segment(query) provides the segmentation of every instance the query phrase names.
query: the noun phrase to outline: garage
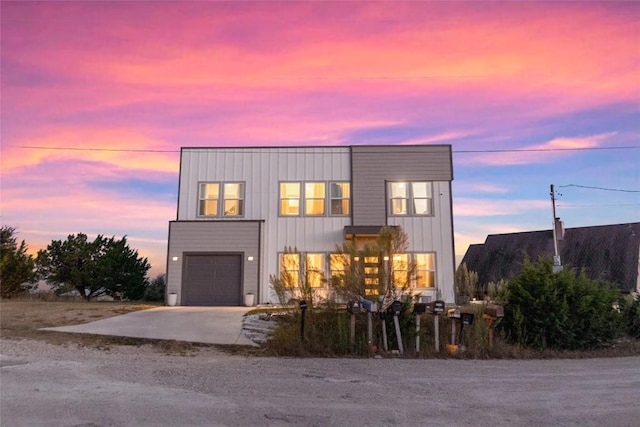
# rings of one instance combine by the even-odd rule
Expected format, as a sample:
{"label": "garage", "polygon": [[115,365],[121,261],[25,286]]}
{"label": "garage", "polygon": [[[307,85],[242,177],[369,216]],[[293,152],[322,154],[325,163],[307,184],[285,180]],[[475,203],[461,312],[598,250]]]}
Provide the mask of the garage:
{"label": "garage", "polygon": [[184,263],[184,305],[195,306],[240,306],[241,298],[242,268],[242,254],[215,254],[190,254],[185,256]]}

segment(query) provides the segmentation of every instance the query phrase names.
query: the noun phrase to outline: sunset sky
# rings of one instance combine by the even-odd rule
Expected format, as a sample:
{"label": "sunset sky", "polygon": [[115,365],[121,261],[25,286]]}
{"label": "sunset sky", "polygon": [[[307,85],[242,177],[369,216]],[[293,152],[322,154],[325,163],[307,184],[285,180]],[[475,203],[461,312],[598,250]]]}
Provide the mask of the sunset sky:
{"label": "sunset sky", "polygon": [[284,146],[384,144],[451,144],[454,152],[453,202],[456,251],[459,261],[470,243],[482,243],[488,234],[551,229],[552,217],[549,184],[558,187],[557,212],[568,228],[640,221],[640,2],[160,2],[149,1],[1,2],[1,223],[16,228],[34,251],[71,234],[128,236],[129,244],[150,260],[152,276],[165,270],[168,221],[175,220],[180,146]]}

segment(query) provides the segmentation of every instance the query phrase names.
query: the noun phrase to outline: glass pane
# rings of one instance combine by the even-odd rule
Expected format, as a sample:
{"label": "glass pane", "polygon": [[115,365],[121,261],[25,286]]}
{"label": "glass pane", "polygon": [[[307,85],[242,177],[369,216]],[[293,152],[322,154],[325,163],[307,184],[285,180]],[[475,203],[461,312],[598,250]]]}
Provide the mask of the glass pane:
{"label": "glass pane", "polygon": [[300,258],[299,254],[280,254],[280,264],[281,278],[285,283],[286,286],[291,287],[298,287]]}
{"label": "glass pane", "polygon": [[310,200],[308,198],[305,202],[306,215],[324,215],[324,199],[314,199]]}
{"label": "glass pane", "polygon": [[416,266],[418,270],[435,270],[435,258],[433,253],[426,253],[422,254],[415,254],[416,260]]}
{"label": "glass pane", "polygon": [[346,256],[342,254],[330,254],[330,269],[333,271],[344,271],[347,269],[348,265],[348,260]]}
{"label": "glass pane", "polygon": [[407,184],[403,182],[398,183],[394,182],[395,183],[391,183],[391,198],[407,198]]}
{"label": "glass pane", "polygon": [[218,200],[202,200],[200,201],[199,210],[199,215],[206,216],[216,216],[217,214]]}
{"label": "glass pane", "polygon": [[435,285],[435,273],[433,272],[424,271],[420,271],[417,273],[416,282],[416,286],[419,287],[434,287]]}
{"label": "glass pane", "polygon": [[241,199],[242,197],[242,184],[238,183],[225,183],[224,186],[224,198],[227,199]]}
{"label": "glass pane", "polygon": [[391,213],[394,215],[406,215],[407,213],[407,200],[405,199],[395,199],[391,201]]}
{"label": "glass pane", "polygon": [[425,182],[416,182],[412,183],[412,189],[413,197],[416,198],[430,198],[431,196],[431,186],[429,183]]}
{"label": "glass pane", "polygon": [[417,215],[427,215],[431,214],[430,203],[430,199],[414,199],[414,213]]}
{"label": "glass pane", "polygon": [[367,264],[377,264],[378,262],[378,257],[374,257],[376,256],[372,257],[366,257],[364,258],[364,262]]}
{"label": "glass pane", "polygon": [[331,214],[334,215],[348,215],[349,213],[349,201],[350,200],[347,199],[343,200],[332,200],[331,203]]}
{"label": "glass pane", "polygon": [[300,183],[296,182],[288,182],[280,184],[280,188],[281,198],[300,198]]}
{"label": "glass pane", "polygon": [[350,183],[331,183],[331,198],[337,198],[335,199],[345,198],[349,198],[350,196]]}
{"label": "glass pane", "polygon": [[243,204],[241,200],[224,200],[224,216],[240,216],[243,214],[242,209]]}
{"label": "glass pane", "polygon": [[408,282],[408,273],[405,271],[394,271],[393,276],[393,281],[394,285],[401,288],[406,286]]}
{"label": "glass pane", "polygon": [[316,183],[305,183],[305,198],[320,198],[324,199],[325,195],[325,184],[321,182]]}
{"label": "glass pane", "polygon": [[217,199],[219,196],[219,183],[201,183],[200,186],[200,199]]}
{"label": "glass pane", "polygon": [[299,203],[300,203],[298,199],[286,199],[281,201],[281,215],[298,215],[300,214]]}
{"label": "glass pane", "polygon": [[393,269],[396,270],[407,270],[408,266],[408,255],[406,254],[396,254],[392,256],[393,264]]}
{"label": "glass pane", "polygon": [[310,270],[314,270],[323,271],[325,267],[324,266],[324,254],[307,254],[306,259],[307,269]]}

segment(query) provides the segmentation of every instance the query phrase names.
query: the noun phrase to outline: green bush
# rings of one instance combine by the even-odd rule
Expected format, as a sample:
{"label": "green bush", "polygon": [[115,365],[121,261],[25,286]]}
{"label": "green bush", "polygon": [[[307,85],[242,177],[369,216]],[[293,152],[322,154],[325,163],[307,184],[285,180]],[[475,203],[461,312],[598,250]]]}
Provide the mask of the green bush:
{"label": "green bush", "polygon": [[553,274],[551,260],[539,260],[535,265],[526,260],[521,274],[509,281],[501,297],[505,306],[505,317],[499,325],[509,342],[529,347],[573,350],[595,348],[609,344],[621,335],[621,315],[613,308],[618,300],[618,291],[612,288],[609,284],[588,279],[585,274],[568,269]]}
{"label": "green bush", "polygon": [[623,319],[623,325],[626,333],[633,338],[640,339],[640,295],[633,297],[630,296],[621,300],[620,308]]}

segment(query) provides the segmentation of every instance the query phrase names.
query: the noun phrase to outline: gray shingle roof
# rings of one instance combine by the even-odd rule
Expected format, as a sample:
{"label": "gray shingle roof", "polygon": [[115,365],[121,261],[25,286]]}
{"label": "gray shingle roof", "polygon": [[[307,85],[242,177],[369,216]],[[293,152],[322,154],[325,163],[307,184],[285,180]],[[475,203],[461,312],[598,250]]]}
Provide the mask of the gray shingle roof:
{"label": "gray shingle roof", "polygon": [[[584,270],[589,278],[610,281],[626,292],[638,290],[638,276],[640,253],[640,223],[628,223],[624,224],[571,228],[565,230],[564,239],[559,241],[559,251],[563,266]],[[484,244],[470,245],[462,261],[467,264],[468,269],[478,273],[480,285],[485,285],[492,281],[496,282],[501,279],[507,279],[520,272],[526,255],[533,261],[542,256],[551,258],[554,252],[552,230],[491,235],[487,236]]]}

